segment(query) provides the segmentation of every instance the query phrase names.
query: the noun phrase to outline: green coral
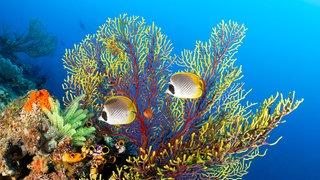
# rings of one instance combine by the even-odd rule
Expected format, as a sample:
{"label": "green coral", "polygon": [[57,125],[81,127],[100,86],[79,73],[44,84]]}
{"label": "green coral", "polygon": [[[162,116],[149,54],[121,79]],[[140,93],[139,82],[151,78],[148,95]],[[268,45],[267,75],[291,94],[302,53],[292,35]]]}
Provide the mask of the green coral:
{"label": "green coral", "polygon": [[48,118],[50,122],[57,132],[58,139],[63,139],[67,137],[71,138],[73,145],[78,146],[85,145],[86,137],[90,136],[96,129],[93,127],[84,127],[84,126],[88,120],[92,115],[88,114],[88,110],[79,108],[79,102],[84,98],[84,94],[83,96],[76,97],[68,107],[62,112],[60,108],[60,104],[58,100],[54,100],[51,96],[49,100],[51,107],[51,111],[47,109],[44,111]]}

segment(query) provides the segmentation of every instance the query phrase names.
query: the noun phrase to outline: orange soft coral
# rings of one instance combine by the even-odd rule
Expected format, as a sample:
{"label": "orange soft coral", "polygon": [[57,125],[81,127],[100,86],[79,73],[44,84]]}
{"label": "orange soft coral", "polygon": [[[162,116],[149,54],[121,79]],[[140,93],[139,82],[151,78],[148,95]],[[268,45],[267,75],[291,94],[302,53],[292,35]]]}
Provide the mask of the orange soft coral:
{"label": "orange soft coral", "polygon": [[51,105],[50,107],[49,99],[50,95],[48,91],[44,89],[43,89],[36,92],[35,91],[30,93],[30,95],[29,99],[26,103],[23,108],[27,111],[30,112],[32,109],[32,104],[36,102],[38,102],[40,106],[41,109],[45,108],[51,110]]}

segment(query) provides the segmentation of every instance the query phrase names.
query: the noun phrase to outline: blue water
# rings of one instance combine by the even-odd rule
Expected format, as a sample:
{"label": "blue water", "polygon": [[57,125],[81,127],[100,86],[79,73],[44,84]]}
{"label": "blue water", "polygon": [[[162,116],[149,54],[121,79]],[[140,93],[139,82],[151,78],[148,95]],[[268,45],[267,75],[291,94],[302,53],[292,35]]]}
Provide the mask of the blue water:
{"label": "blue water", "polygon": [[247,99],[258,103],[278,91],[285,94],[295,89],[297,98],[305,98],[303,104],[295,111],[284,119],[288,120],[271,134],[273,140],[282,135],[283,139],[274,147],[270,147],[266,156],[262,158],[256,158],[244,180],[261,180],[300,179],[311,180],[320,179],[319,169],[320,165],[319,149],[320,145],[320,119],[318,113],[320,109],[320,96],[319,92],[320,82],[320,0],[270,0],[266,1],[248,0],[216,0],[176,1],[164,0],[160,1],[122,0],[109,1],[105,0],[60,0],[42,1],[30,0],[26,1],[10,0],[1,0],[0,5],[0,25],[8,24],[12,29],[22,31],[26,29],[30,18],[38,18],[47,26],[47,30],[56,35],[59,39],[58,49],[55,56],[36,59],[27,59],[41,66],[48,79],[46,87],[51,93],[59,97],[63,96],[61,85],[66,75],[62,67],[62,58],[65,48],[73,48],[73,44],[78,44],[88,33],[95,33],[99,25],[103,24],[108,17],[116,17],[120,14],[126,13],[130,15],[137,15],[145,17],[146,21],[150,23],[153,21],[162,28],[162,32],[168,35],[174,46],[174,53],[179,53],[184,49],[192,49],[196,40],[207,40],[212,27],[224,20],[234,20],[245,24],[248,29],[246,38],[237,56],[239,64],[243,65],[243,80],[246,84],[245,89],[253,89]]}

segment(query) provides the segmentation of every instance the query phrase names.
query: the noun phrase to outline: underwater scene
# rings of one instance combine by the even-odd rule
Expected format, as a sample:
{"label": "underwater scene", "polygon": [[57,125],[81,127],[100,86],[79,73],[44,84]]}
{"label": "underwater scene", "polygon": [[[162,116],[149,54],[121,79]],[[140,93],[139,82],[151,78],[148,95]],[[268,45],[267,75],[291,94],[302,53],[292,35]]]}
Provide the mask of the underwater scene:
{"label": "underwater scene", "polygon": [[290,0],[276,1],[233,0],[161,1],[131,0],[104,1],[100,0],[36,1],[2,0],[0,6],[0,179],[35,179],[128,180],[159,179],[266,180],[315,180],[320,179],[319,168],[320,126],[318,113],[320,109],[319,81],[320,51],[320,0]]}

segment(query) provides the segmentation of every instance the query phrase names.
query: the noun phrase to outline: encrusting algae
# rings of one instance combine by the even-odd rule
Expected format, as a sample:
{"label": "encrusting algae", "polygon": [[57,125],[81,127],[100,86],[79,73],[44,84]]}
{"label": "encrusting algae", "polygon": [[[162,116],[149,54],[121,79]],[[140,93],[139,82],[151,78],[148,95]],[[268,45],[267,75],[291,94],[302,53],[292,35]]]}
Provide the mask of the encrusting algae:
{"label": "encrusting algae", "polygon": [[[284,122],[283,117],[295,110],[303,100],[296,100],[294,91],[285,98],[280,92],[268,98],[255,110],[255,103],[243,102],[249,92],[243,89],[244,83],[240,82],[242,67],[235,65],[235,56],[245,36],[245,26],[232,21],[223,21],[214,28],[207,42],[197,41],[193,50],[183,50],[180,55],[173,55],[171,42],[154,23],[147,25],[144,19],[136,16],[121,15],[116,18],[107,20],[94,35],[87,35],[83,41],[72,49],[67,49],[62,61],[68,74],[62,87],[67,92],[63,100],[65,108],[60,108],[60,103],[45,90],[29,92],[26,96],[17,99],[2,110],[0,120],[0,142],[2,147],[0,151],[1,164],[0,169],[2,176],[30,179],[56,179],[59,175],[61,179],[217,179],[240,179],[248,172],[253,158],[266,155],[266,151],[261,151],[261,147],[275,145],[281,138],[272,143],[268,142],[270,132]],[[178,66],[180,71],[172,72]]]}

